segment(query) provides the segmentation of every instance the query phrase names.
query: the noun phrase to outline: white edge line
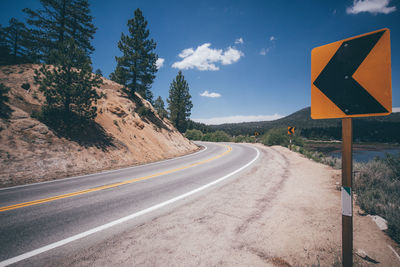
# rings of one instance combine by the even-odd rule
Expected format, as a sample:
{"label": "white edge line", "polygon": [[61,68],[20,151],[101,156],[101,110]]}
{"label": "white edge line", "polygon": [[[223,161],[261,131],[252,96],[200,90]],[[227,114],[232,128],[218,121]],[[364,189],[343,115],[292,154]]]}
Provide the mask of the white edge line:
{"label": "white edge line", "polygon": [[400,257],[398,253],[395,251],[391,245],[387,245],[392,251],[395,255],[400,262]]}
{"label": "white edge line", "polygon": [[143,210],[121,218],[103,225],[93,228],[92,229],[59,241],[45,246],[31,251],[9,259],[0,262],[0,267],[10,265],[37,255],[50,250],[64,245],[82,238],[86,237],[90,235],[107,229],[127,221],[156,210],[173,203],[192,195],[199,192],[220,182],[232,176],[246,168],[256,161],[259,157],[260,153],[258,149],[254,147],[251,147],[256,150],[257,154],[255,158],[245,165],[238,169],[212,182],[202,186],[198,188],[176,197]]}
{"label": "white edge line", "polygon": [[20,185],[9,187],[0,188],[0,191],[8,190],[25,187],[43,184],[58,182],[62,181],[88,177],[101,174],[105,174],[119,171],[133,169],[140,167],[147,166],[170,161],[180,159],[186,157],[195,155],[204,152],[208,149],[208,147],[204,145],[199,145],[205,148],[201,150],[194,153],[189,154],[173,158],[158,161],[145,164],[128,167],[118,169],[103,171],[98,172],[79,176],[77,176],[62,178],[49,181],[46,181],[35,183]]}

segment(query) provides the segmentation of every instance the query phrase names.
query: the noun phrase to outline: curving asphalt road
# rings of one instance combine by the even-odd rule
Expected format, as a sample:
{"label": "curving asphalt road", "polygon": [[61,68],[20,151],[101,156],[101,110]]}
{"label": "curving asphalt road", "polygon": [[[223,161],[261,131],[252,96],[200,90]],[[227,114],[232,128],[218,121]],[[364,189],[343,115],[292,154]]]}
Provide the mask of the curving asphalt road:
{"label": "curving asphalt road", "polygon": [[[258,158],[259,153],[254,147],[242,144],[222,144],[199,142],[204,148],[199,152],[182,157],[150,164],[101,173],[78,177],[69,178],[48,182],[2,189],[0,191],[0,266],[6,266],[10,264],[23,265],[42,265],[49,264],[48,260],[59,255],[61,250],[73,251],[92,242],[99,242],[107,235],[112,235],[134,225],[145,223],[159,214],[170,212],[174,206],[183,204],[200,194],[206,194],[215,184],[225,182],[253,163]],[[86,240],[78,245],[76,240]]]}

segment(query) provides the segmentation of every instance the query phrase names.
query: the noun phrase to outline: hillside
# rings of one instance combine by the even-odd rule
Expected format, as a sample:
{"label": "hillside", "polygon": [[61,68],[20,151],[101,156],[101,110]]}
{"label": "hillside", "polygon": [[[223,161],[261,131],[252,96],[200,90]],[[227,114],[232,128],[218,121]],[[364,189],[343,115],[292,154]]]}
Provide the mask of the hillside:
{"label": "hillside", "polygon": [[[300,130],[303,136],[311,138],[316,138],[341,139],[341,119],[312,120],[310,114],[311,108],[307,107],[285,117],[274,121],[251,122],[231,124],[214,125],[210,126],[213,130],[222,130],[232,135],[253,135],[255,131],[256,131],[262,134],[273,128],[293,126]],[[400,113],[392,113],[391,115],[379,117],[357,118],[353,119],[354,123],[354,136],[355,140],[366,141],[389,142],[400,142],[400,136],[398,133],[400,129]]]}
{"label": "hillside", "polygon": [[[5,186],[46,180],[101,171],[151,162],[186,154],[198,150],[197,146],[185,138],[173,126],[167,119],[160,119],[149,102],[137,95],[135,101],[128,99],[119,84],[103,78],[104,83],[98,91],[106,96],[97,103],[97,116],[94,122],[72,136],[66,136],[31,117],[32,112],[38,111],[44,101],[44,97],[34,83],[34,70],[38,65],[26,64],[0,67],[0,82],[11,88],[9,93],[8,116],[0,119],[0,186]],[[150,111],[141,116],[137,113],[139,108],[144,106]]]}

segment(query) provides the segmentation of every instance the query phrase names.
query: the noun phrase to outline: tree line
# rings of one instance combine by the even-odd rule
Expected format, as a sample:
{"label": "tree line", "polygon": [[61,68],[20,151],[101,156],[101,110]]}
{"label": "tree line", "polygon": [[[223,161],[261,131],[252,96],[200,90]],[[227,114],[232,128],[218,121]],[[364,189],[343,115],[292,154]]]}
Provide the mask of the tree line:
{"label": "tree line", "polygon": [[[282,128],[286,128],[289,126],[296,126],[296,133],[307,139],[324,140],[341,140],[342,136],[341,119],[312,120],[310,114],[311,110],[309,106],[286,117],[274,121],[250,122],[230,124],[215,125],[207,126],[213,131],[221,130],[232,136],[252,136],[256,131],[261,135],[273,129]],[[400,143],[400,135],[397,133],[400,128],[400,113],[393,113],[387,116],[383,116],[359,118],[353,118],[353,137],[355,142],[379,142]]]}
{"label": "tree line", "polygon": [[[39,84],[39,89],[44,95],[46,100],[38,117],[43,119],[62,124],[66,130],[77,117],[82,121],[95,119],[97,112],[94,105],[103,95],[97,93],[97,89],[102,85],[101,73],[99,69],[93,74],[92,63],[90,57],[95,49],[92,44],[97,29],[93,23],[93,17],[90,13],[89,0],[40,0],[41,7],[36,10],[26,8],[22,10],[27,16],[25,23],[13,18],[9,19],[9,25],[4,27],[0,24],[0,65],[9,65],[29,63],[41,64],[40,68],[35,71],[35,83]],[[153,104],[161,118],[169,118],[179,131],[185,132],[188,126],[192,107],[189,85],[180,70],[170,86],[167,112],[163,99],[159,96],[154,103],[151,86],[156,76],[157,69],[156,62],[159,56],[155,53],[156,42],[150,38],[150,33],[147,27],[148,23],[145,19],[140,9],[135,9],[133,18],[127,21],[128,34],[122,33],[118,45],[122,55],[115,57],[116,63],[116,68],[110,75],[110,79],[122,85],[128,97],[134,100],[134,94],[138,93],[146,100]]]}

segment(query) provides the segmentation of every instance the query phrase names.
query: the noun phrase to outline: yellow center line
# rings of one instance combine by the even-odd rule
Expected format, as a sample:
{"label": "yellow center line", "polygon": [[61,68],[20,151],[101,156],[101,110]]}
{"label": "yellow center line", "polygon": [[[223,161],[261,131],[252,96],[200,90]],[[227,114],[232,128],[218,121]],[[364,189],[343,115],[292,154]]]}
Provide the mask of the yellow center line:
{"label": "yellow center line", "polygon": [[49,202],[60,199],[62,199],[94,192],[106,189],[114,188],[120,186],[137,182],[164,175],[169,174],[196,166],[204,164],[211,161],[215,160],[224,156],[232,151],[232,147],[225,145],[228,149],[224,152],[214,157],[198,162],[178,168],[146,176],[112,184],[108,185],[101,186],[79,191],[65,194],[51,197],[17,204],[8,206],[0,207],[0,212],[12,210],[20,208],[39,204]]}

